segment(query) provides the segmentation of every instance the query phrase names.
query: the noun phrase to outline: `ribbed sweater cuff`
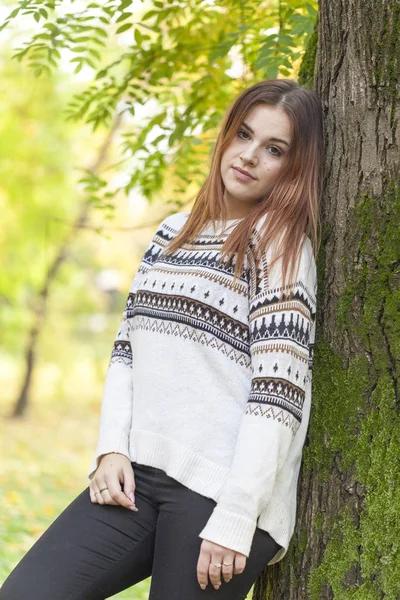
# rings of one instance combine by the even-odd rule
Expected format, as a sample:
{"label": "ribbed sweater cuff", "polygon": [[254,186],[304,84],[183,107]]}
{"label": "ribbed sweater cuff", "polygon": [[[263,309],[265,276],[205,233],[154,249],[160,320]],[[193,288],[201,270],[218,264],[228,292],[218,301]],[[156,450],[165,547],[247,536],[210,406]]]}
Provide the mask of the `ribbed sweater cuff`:
{"label": "ribbed sweater cuff", "polygon": [[257,522],[232,512],[225,510],[217,505],[214,509],[210,517],[202,531],[200,532],[199,537],[213,542],[245,555],[249,556]]}
{"label": "ribbed sweater cuff", "polygon": [[92,479],[94,472],[99,467],[99,458],[104,454],[115,452],[125,455],[130,461],[129,448],[129,435],[128,435],[120,429],[112,429],[100,435],[97,445],[95,455],[88,473],[88,478]]}

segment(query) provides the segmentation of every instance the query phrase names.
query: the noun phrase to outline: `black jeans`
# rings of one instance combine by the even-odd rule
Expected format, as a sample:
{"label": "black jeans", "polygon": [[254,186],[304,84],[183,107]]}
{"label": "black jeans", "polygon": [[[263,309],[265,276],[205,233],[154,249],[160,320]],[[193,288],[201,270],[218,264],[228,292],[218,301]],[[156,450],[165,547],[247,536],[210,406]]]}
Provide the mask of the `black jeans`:
{"label": "black jeans", "polygon": [[138,513],[118,505],[102,505],[91,503],[88,486],[75,498],[34,544],[9,575],[0,590],[0,600],[103,600],[120,592],[151,576],[149,600],[234,600],[245,599],[254,582],[281,546],[266,532],[257,527],[243,573],[233,576],[229,582],[224,581],[221,572],[221,586],[217,591],[209,580],[206,590],[201,589],[197,579],[197,565],[202,539],[198,534],[205,525],[216,503],[181,484],[160,469],[132,462],[136,482],[135,497]]}

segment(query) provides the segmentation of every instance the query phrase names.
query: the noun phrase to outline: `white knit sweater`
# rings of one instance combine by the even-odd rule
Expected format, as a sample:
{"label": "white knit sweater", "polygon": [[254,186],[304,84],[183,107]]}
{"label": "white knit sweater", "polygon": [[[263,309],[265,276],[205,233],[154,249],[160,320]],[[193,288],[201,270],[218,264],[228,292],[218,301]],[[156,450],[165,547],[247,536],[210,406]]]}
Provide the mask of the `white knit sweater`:
{"label": "white knit sweater", "polygon": [[[253,242],[249,244],[241,276],[233,287],[234,261],[217,264],[222,244],[229,232],[223,232],[220,220],[216,230],[209,224],[193,243],[186,244],[172,255],[163,255],[162,251],[183,225],[189,212],[170,214],[158,227],[133,279],[112,352],[103,392],[98,443],[89,473],[91,480],[102,453],[118,452],[139,463],[159,468],[190,489],[214,500],[217,504],[199,536],[249,556],[256,525],[267,531],[283,547],[267,564],[277,563],[285,555],[295,527],[297,483],[310,412],[313,350],[316,308],[316,267],[310,240],[305,236],[294,300],[283,302],[277,300],[276,292],[281,286],[281,259],[270,269],[270,250],[266,250],[260,263],[254,261]],[[253,230],[252,241],[256,235],[264,216]],[[236,220],[230,220],[227,225],[234,228]]]}

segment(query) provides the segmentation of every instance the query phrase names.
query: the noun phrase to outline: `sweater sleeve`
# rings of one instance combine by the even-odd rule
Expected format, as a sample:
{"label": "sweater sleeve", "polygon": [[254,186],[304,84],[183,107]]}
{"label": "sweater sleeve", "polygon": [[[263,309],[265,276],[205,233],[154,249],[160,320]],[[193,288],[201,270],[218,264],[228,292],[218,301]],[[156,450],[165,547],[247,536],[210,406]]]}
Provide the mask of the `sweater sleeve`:
{"label": "sweater sleeve", "polygon": [[158,227],[142,258],[137,271],[132,281],[120,322],[114,339],[104,385],[101,406],[99,432],[96,451],[87,477],[91,480],[98,466],[102,455],[113,452],[123,454],[129,458],[129,435],[131,427],[132,415],[133,387],[132,370],[133,360],[131,338],[132,333],[131,320],[136,291],[143,276],[159,255],[162,248],[162,228],[165,218]]}
{"label": "sweater sleeve", "polygon": [[227,477],[218,496],[218,501],[209,519],[198,536],[248,556],[249,556],[258,517],[270,500],[277,474],[284,464],[292,442],[301,423],[312,343],[311,326],[315,320],[316,304],[316,266],[310,240],[307,236],[301,252],[298,276],[294,284],[294,299],[287,301],[280,301],[275,293],[282,289],[282,259],[277,260],[273,267],[269,269],[268,252],[264,253],[258,269],[252,267],[249,288],[249,340],[252,369],[251,387],[239,428],[235,444],[235,450]]}

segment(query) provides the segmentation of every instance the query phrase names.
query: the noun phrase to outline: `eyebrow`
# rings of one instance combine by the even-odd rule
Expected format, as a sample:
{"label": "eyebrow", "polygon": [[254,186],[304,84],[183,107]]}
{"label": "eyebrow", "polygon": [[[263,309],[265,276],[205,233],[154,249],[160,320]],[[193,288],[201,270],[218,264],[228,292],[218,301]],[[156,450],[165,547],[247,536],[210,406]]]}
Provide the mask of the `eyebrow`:
{"label": "eyebrow", "polygon": [[[275,141],[283,143],[289,146],[289,143],[285,140],[278,138],[274,137],[270,137],[272,138],[268,138],[272,141]],[[245,122],[243,120],[242,124],[245,128],[249,130],[250,133],[254,134],[254,132],[250,126]]]}

